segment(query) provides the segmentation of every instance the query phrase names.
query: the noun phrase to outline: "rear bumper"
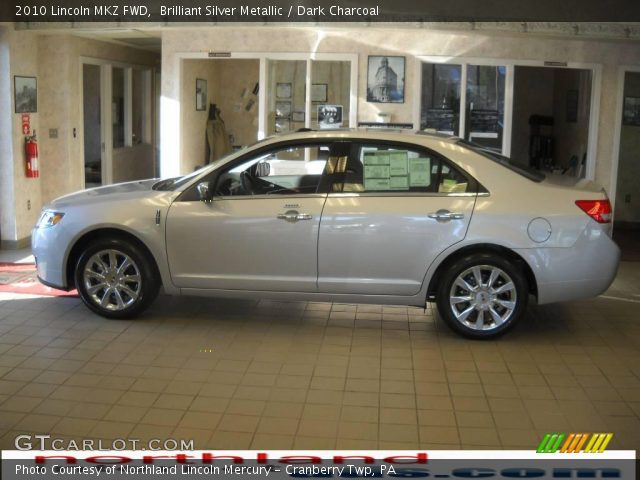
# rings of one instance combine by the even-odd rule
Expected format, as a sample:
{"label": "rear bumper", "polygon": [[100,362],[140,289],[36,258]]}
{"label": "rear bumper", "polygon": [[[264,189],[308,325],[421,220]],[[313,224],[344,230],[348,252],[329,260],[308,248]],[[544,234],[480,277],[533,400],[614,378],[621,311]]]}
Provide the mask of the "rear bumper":
{"label": "rear bumper", "polygon": [[538,294],[538,303],[542,304],[594,297],[607,290],[616,276],[620,258],[620,251],[618,247],[602,228],[598,224],[586,228],[573,246],[564,248],[515,249],[515,251],[525,259],[531,268],[536,278]]}

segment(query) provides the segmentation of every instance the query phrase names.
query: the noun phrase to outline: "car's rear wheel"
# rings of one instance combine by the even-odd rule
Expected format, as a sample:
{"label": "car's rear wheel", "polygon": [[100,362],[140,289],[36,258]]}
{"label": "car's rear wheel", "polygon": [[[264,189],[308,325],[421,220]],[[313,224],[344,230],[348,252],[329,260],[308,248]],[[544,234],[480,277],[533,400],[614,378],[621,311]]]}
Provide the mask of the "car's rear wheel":
{"label": "car's rear wheel", "polygon": [[502,257],[492,254],[474,254],[461,258],[448,267],[442,277],[437,296],[438,311],[443,319],[454,331],[471,338],[491,338],[501,335],[513,328],[525,310],[528,298],[528,288],[526,279],[518,265]]}
{"label": "car's rear wheel", "polygon": [[75,283],[79,294],[86,305],[93,311],[105,317],[119,319],[133,317],[149,306],[157,296],[159,285],[157,274],[151,259],[132,243],[118,239],[93,241],[81,254],[77,262],[75,272]]}

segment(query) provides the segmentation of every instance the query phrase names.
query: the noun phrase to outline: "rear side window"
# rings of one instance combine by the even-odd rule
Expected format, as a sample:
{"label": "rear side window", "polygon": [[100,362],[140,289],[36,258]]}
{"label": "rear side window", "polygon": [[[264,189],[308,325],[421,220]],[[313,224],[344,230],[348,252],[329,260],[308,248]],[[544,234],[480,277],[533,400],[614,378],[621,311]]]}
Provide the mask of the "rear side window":
{"label": "rear side window", "polygon": [[431,151],[391,144],[364,143],[353,147],[350,157],[335,165],[327,165],[327,173],[331,179],[330,183],[330,192],[344,192],[443,193],[464,193],[476,191],[475,181]]}
{"label": "rear side window", "polygon": [[472,151],[501,165],[518,174],[535,182],[541,182],[546,178],[544,173],[530,167],[513,163],[512,160],[485,147],[463,139],[459,139],[457,143]]}

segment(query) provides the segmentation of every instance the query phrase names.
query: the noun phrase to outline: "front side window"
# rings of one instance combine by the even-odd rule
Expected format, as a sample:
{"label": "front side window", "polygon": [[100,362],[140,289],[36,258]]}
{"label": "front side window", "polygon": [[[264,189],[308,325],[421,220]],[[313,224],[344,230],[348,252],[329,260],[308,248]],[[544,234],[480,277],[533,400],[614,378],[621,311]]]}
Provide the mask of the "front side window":
{"label": "front side window", "polygon": [[294,145],[267,151],[234,164],[220,174],[216,183],[215,195],[222,196],[242,196],[280,194],[290,195],[316,193],[329,155],[329,146],[325,144],[315,145]]}
{"label": "front side window", "polygon": [[406,148],[400,145],[374,144],[361,144],[342,165],[338,164],[332,174],[328,164],[327,171],[331,176],[330,192],[378,192],[463,193],[476,191],[469,178],[439,156],[429,151],[416,148]]}

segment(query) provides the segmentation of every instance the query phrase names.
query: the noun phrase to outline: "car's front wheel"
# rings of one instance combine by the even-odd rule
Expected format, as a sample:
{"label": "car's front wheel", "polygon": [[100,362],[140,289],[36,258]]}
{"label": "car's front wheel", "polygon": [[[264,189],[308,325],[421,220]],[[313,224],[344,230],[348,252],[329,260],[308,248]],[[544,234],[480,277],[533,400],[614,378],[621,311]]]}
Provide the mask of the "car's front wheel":
{"label": "car's front wheel", "polygon": [[86,305],[93,311],[105,317],[119,319],[132,317],[141,312],[151,304],[157,295],[159,288],[159,282],[154,266],[148,256],[132,243],[118,239],[93,241],[81,254],[77,262],[75,272],[75,283],[79,294]]}
{"label": "car's front wheel", "polygon": [[526,279],[519,267],[509,260],[495,254],[474,254],[461,258],[448,267],[441,279],[440,287],[437,294],[437,304],[440,315],[454,331],[471,338],[491,338],[503,334],[514,326],[525,310],[528,298],[528,288]]}

